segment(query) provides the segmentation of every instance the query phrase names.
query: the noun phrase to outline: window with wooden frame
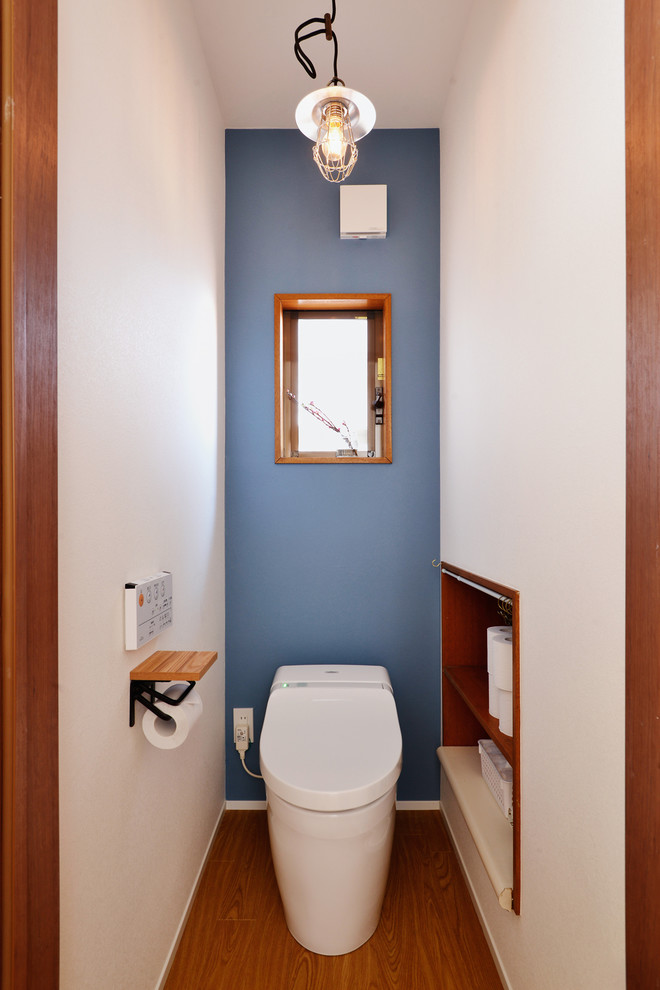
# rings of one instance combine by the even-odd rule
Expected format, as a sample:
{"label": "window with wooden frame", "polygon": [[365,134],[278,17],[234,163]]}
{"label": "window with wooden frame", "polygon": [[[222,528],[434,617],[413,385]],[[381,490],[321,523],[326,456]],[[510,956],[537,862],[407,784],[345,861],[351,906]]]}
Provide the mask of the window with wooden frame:
{"label": "window with wooden frame", "polygon": [[392,463],[391,399],[391,298],[389,294],[339,295],[279,295],[275,297],[275,463]]}

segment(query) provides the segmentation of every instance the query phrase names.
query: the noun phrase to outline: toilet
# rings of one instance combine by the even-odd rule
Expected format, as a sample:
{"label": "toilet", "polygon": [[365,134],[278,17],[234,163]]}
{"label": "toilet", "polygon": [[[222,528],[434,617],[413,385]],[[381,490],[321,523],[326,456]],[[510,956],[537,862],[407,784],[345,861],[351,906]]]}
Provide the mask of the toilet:
{"label": "toilet", "polygon": [[269,834],[273,861],[288,928],[296,940],[310,951],[325,955],[339,955],[351,952],[369,939],[378,925],[387,880],[394,829],[396,786],[401,769],[402,740],[390,678],[385,667],[348,665],[280,666],[273,679],[260,740],[260,765],[266,788]]}

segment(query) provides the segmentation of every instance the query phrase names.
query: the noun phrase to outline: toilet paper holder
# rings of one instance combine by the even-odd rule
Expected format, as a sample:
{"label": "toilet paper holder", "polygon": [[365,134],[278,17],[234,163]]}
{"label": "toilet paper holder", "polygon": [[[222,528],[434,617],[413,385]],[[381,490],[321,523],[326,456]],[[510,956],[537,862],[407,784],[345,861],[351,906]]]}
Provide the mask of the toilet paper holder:
{"label": "toilet paper holder", "polygon": [[159,718],[165,721],[170,721],[172,716],[164,712],[156,706],[156,701],[175,707],[182,703],[187,697],[195,686],[196,682],[192,680],[188,682],[188,687],[175,699],[156,690],[154,681],[146,681],[130,680],[130,711],[129,724],[132,728],[135,724],[135,701],[140,703]]}
{"label": "toilet paper holder", "polygon": [[[135,705],[137,701],[163,721],[170,721],[172,717],[156,706],[156,702],[175,707],[182,703],[189,695],[195,685],[214,663],[218,656],[217,651],[157,651],[130,672],[130,701],[129,724],[132,728],[135,724]],[[187,681],[188,685],[178,698],[167,696],[156,690],[155,683],[170,683],[174,681]]]}

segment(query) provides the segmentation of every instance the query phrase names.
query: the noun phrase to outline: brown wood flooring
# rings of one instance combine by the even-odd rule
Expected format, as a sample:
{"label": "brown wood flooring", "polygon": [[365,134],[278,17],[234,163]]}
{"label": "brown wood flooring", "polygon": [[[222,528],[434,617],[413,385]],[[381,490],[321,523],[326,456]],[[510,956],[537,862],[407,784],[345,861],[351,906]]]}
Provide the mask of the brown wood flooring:
{"label": "brown wood flooring", "polygon": [[223,817],[164,990],[353,990],[503,990],[439,811],[398,811],[390,874],[380,924],[372,938],[355,952],[336,957],[319,956],[301,947],[287,931],[271,860],[265,811],[227,811]]}

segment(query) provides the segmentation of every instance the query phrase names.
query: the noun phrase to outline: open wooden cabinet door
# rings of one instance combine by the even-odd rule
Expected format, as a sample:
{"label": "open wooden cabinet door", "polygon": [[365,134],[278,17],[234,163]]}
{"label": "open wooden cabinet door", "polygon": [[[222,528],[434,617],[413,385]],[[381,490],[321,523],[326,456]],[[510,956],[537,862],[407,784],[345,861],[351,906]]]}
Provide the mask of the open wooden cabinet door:
{"label": "open wooden cabinet door", "polygon": [[2,653],[1,868],[2,990],[55,990],[59,981],[58,732],[57,605],[57,360],[56,344],[57,242],[57,0],[0,0],[2,61],[0,303],[1,363],[1,490],[2,498],[1,641]]}

